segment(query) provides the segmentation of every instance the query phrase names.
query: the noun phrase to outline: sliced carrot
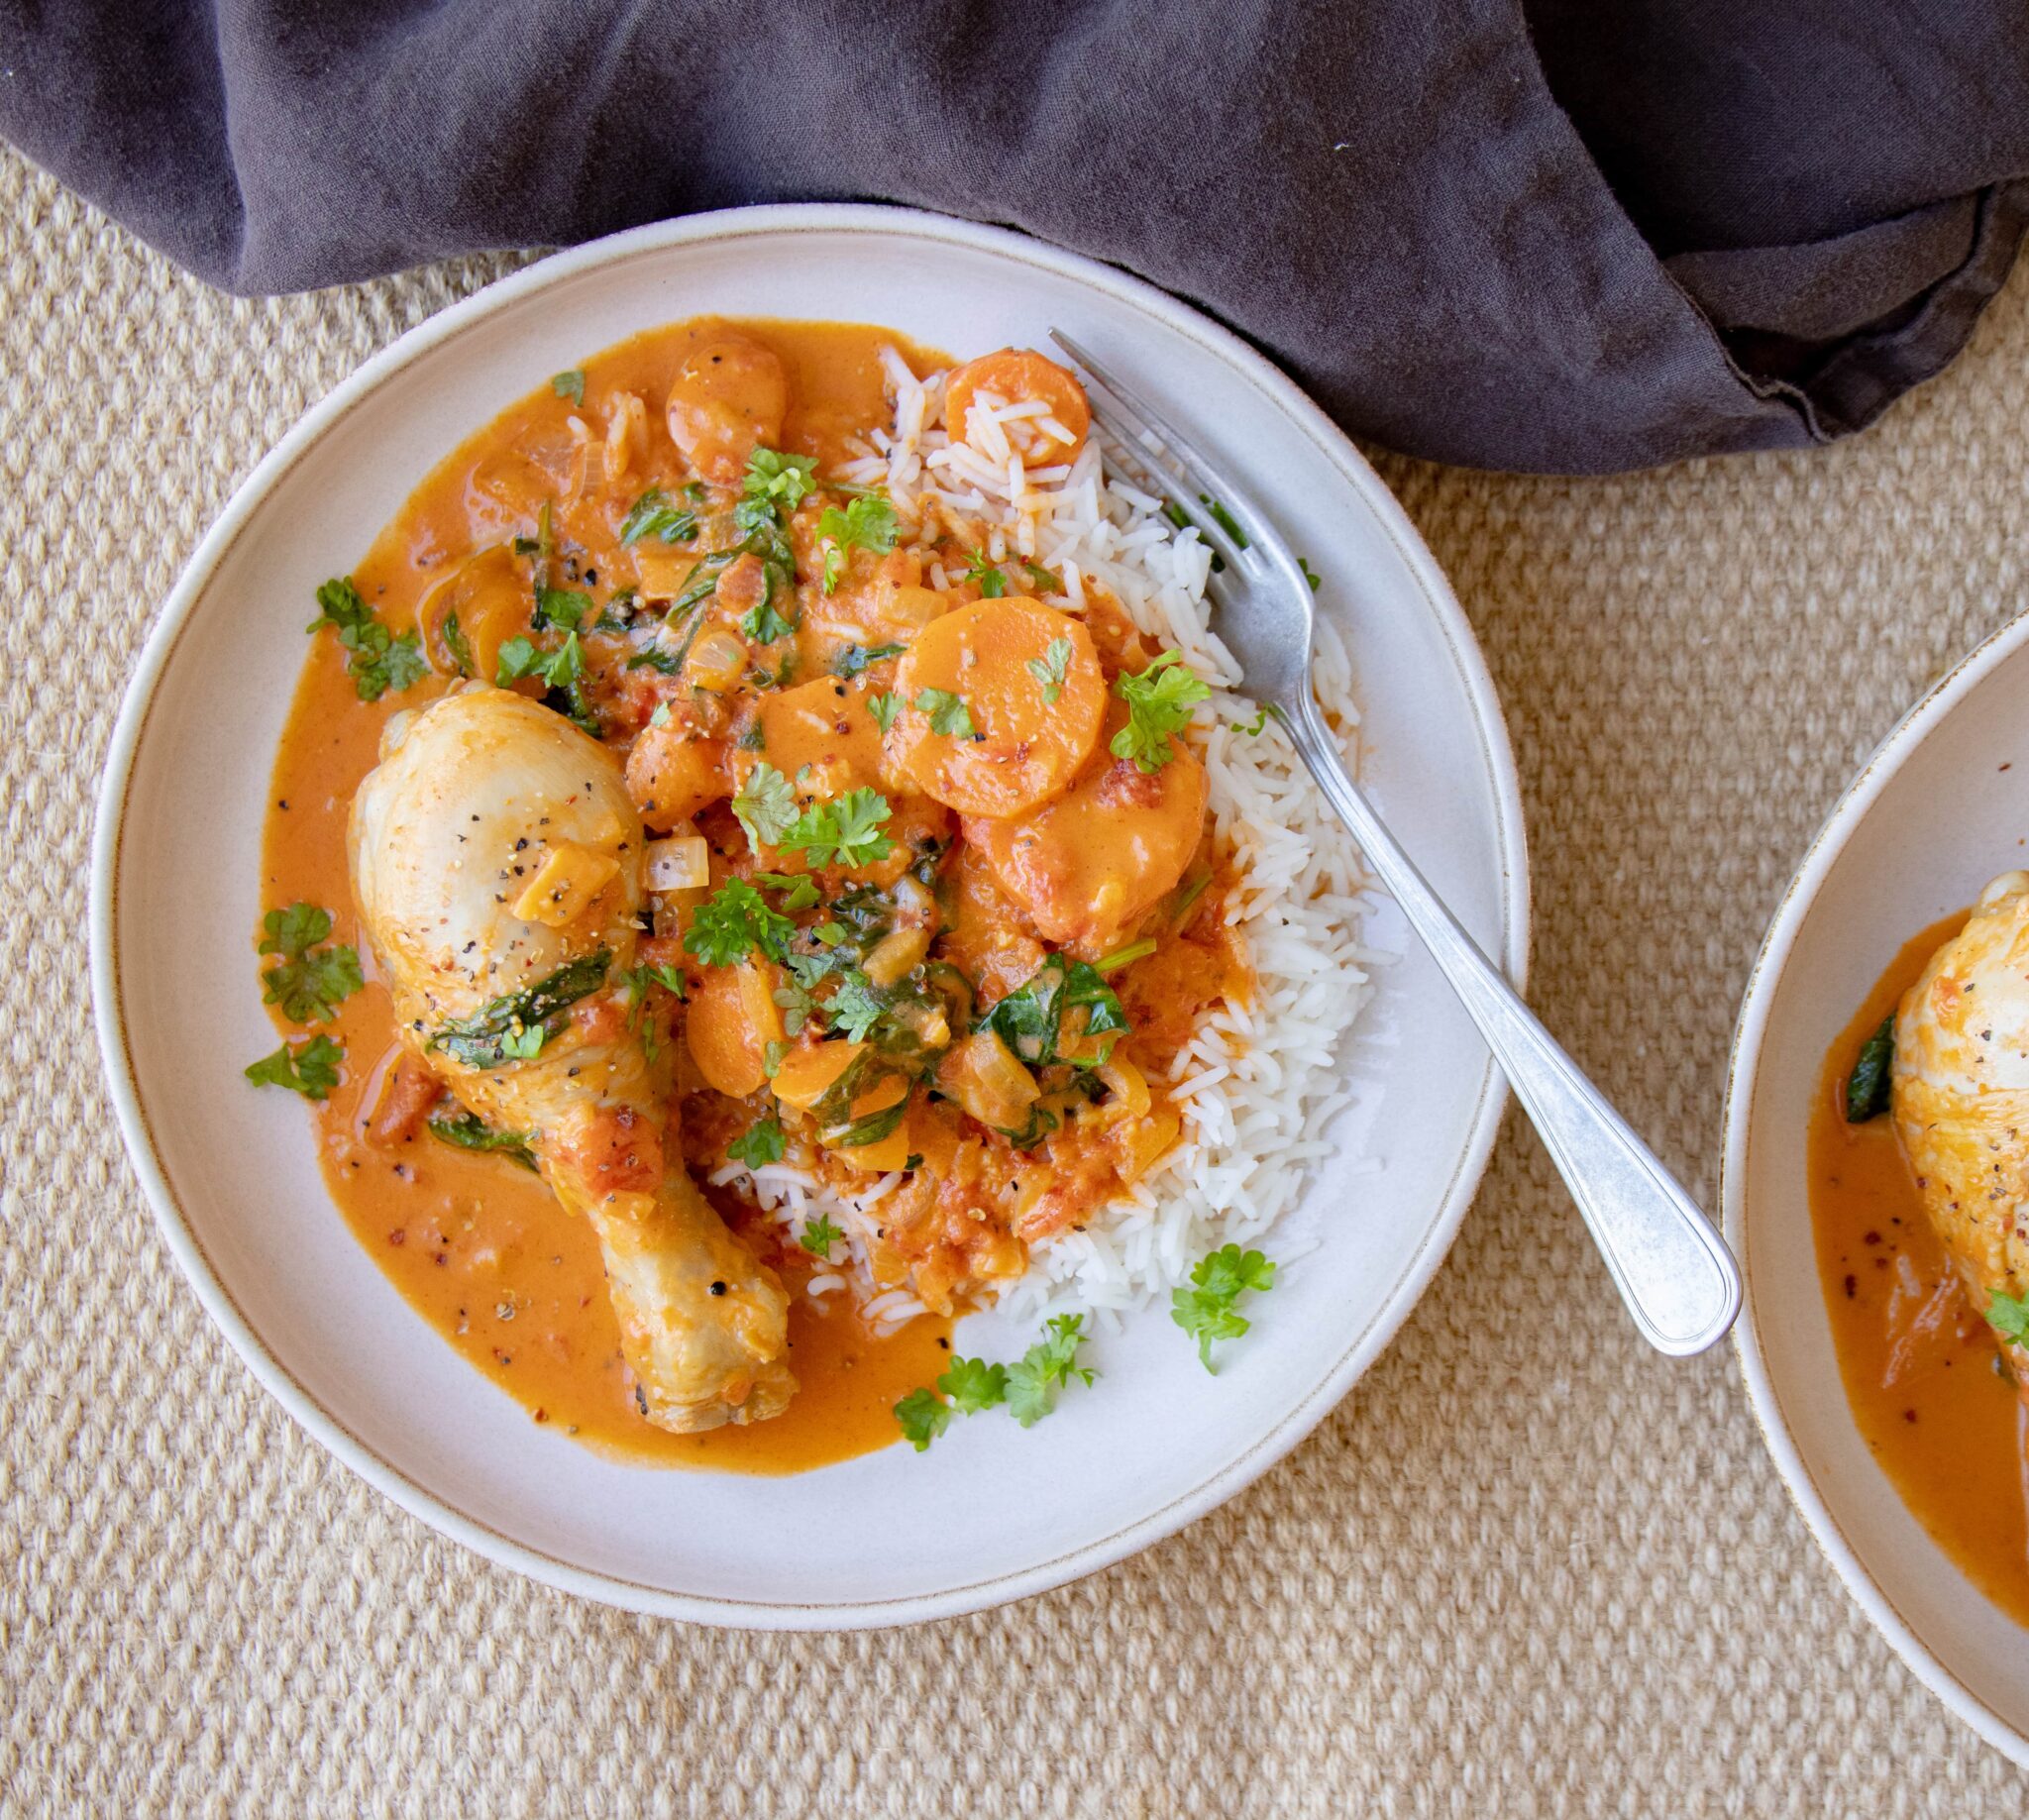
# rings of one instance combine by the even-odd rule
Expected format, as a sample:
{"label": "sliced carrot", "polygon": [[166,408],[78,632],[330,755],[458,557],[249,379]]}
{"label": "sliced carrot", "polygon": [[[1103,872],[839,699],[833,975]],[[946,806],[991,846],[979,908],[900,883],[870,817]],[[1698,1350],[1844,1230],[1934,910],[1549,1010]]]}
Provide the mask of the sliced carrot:
{"label": "sliced carrot", "polygon": [[666,420],[673,443],[703,479],[719,484],[736,484],[755,446],[778,446],[789,401],[788,377],[782,360],[770,349],[749,338],[730,334],[694,349],[681,367],[667,399]]}
{"label": "sliced carrot", "polygon": [[1090,408],[1084,388],[1076,375],[1055,362],[1031,350],[1006,349],[977,358],[953,371],[946,385],[945,421],[955,439],[967,440],[968,416],[977,393],[991,393],[1010,405],[1039,400],[1049,406],[1049,414],[1074,439],[1067,445],[1025,419],[1007,424],[1011,440],[1028,462],[1069,461],[1080,451],[1090,429]]}
{"label": "sliced carrot", "polygon": [[629,752],[625,768],[625,784],[646,825],[662,832],[696,814],[703,806],[731,793],[723,768],[724,744],[689,725],[674,723],[644,728]]}
{"label": "sliced carrot", "polygon": [[822,1099],[865,1050],[866,1043],[845,1039],[837,1039],[798,1047],[785,1057],[770,1085],[779,1100],[806,1112]]}
{"label": "sliced carrot", "polygon": [[686,1027],[687,1044],[700,1074],[711,1088],[730,1097],[743,1098],[757,1091],[766,1081],[766,1047],[785,1036],[780,1012],[774,1004],[775,973],[767,963],[749,960],[727,968],[707,968],[690,999]]}
{"label": "sliced carrot", "polygon": [[[1201,843],[1209,799],[1205,768],[1185,746],[1173,741],[1171,759],[1152,774],[1142,774],[1132,761],[1102,754],[1065,793],[1028,814],[1007,819],[965,818],[964,839],[985,858],[1002,890],[1019,906],[1042,937],[1096,957],[1150,910],[1178,883]],[[1125,704],[1114,702],[1107,717],[1108,733],[1126,722]]]}
{"label": "sliced carrot", "polygon": [[888,733],[888,756],[924,794],[967,815],[1003,817],[1020,814],[1065,789],[1094,748],[1108,705],[1106,679],[1088,633],[1077,618],[1029,598],[1012,596],[972,603],[935,619],[919,633],[898,666],[898,690],[906,704]]}
{"label": "sliced carrot", "polygon": [[759,706],[761,744],[756,757],[793,781],[801,779],[806,766],[811,770],[802,788],[828,799],[862,787],[880,787],[882,744],[879,725],[866,703],[870,688],[859,678],[850,683],[831,678],[821,679],[762,696]]}

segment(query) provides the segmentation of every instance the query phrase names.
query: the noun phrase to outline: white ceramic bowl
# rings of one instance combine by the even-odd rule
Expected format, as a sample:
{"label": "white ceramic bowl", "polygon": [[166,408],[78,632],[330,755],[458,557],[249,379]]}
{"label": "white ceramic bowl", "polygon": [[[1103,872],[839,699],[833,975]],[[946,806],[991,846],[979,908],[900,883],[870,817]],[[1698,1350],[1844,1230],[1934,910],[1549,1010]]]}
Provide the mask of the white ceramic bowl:
{"label": "white ceramic bowl", "polygon": [[[316,583],[349,568],[435,461],[545,375],[648,326],[704,313],[874,321],[960,354],[1043,340],[1059,324],[1158,393],[1274,513],[1328,580],[1321,603],[1348,629],[1372,751],[1366,775],[1379,803],[1479,939],[1519,977],[1526,956],[1526,863],[1519,798],[1498,705],[1465,620],[1413,528],[1355,450],[1288,381],[1231,336],[1147,285],[1014,235],[900,210],[790,206],[700,217],[627,234],[548,260],[418,327],[336,390],[261,465],[196,553],[148,644],[111,747],[93,858],[93,976],[99,1031],[128,1146],[168,1240],[211,1315],[275,1396],[319,1441],[412,1512],[488,1555],[561,1586],[633,1607],[714,1622],[771,1627],[873,1626],[970,1610],[1048,1587],[1120,1558],[1201,1515],[1267,1468],[1322,1419],[1383,1347],[1442,1259],[1489,1151],[1504,1096],[1473,1029],[1420,952],[1389,969],[1354,1047],[1379,1084],[1345,1125],[1384,1161],[1380,1174],[1326,1167],[1301,1210],[1325,1242],[1284,1274],[1244,1349],[1212,1380],[1158,1308],[1096,1349],[1105,1379],[1030,1433],[1010,1424],[964,1423],[923,1456],[900,1447],[786,1480],[639,1469],[605,1461],[531,1422],[413,1316],[334,1213],[299,1106],[244,1088],[240,1066],[273,1044],[254,974],[261,810]],[[978,1317],[967,1345],[1008,1350],[1011,1336]]]}
{"label": "white ceramic bowl", "polygon": [[1776,914],[1750,982],[1733,1052],[1727,1103],[1723,1191],[1725,1233],[1745,1269],[1746,1301],[1736,1338],[1750,1393],[1772,1454],[1815,1536],[1865,1612],[1928,1686],[1980,1734],[2019,1763],[2029,1766],[2029,1632],[1985,1599],[1911,1515],[1859,1433],[1844,1391],[1818,1275],[1806,1189],[1806,1128],[1826,1052],[1901,945],[1930,923],[1970,904],[1993,874],[2020,864],[2029,822],[2029,618],[2022,618],[1981,645],[1913,707],[1871,757],[1819,833]]}

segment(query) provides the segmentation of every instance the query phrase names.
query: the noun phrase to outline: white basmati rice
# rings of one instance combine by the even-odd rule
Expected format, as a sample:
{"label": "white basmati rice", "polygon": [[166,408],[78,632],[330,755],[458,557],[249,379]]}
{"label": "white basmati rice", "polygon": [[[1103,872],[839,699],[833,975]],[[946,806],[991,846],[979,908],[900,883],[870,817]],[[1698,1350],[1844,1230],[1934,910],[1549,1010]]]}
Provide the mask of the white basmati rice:
{"label": "white basmati rice", "polygon": [[[1071,435],[1037,404],[1009,405],[980,392],[968,413],[969,442],[954,445],[942,424],[944,375],[918,381],[897,351],[883,351],[894,401],[893,429],[875,431],[841,477],[853,484],[885,487],[907,524],[957,519],[990,561],[1031,561],[1059,576],[1075,612],[1085,606],[1088,582],[1110,590],[1141,631],[1181,656],[1214,689],[1193,726],[1208,773],[1215,841],[1237,859],[1238,884],[1226,912],[1244,935],[1257,982],[1254,1001],[1214,1010],[1171,1066],[1171,1093],[1183,1115],[1183,1138],[1149,1174],[1084,1226],[1034,1246],[1026,1274],[1002,1288],[1002,1307],[1021,1319],[1078,1311],[1117,1316],[1168,1295],[1206,1252],[1228,1242],[1256,1242],[1299,1200],[1312,1165],[1335,1150],[1324,1129],[1353,1101],[1340,1049],[1371,990],[1368,968],[1390,958],[1361,945],[1362,898],[1370,888],[1353,844],[1275,722],[1250,735],[1257,705],[1238,691],[1240,668],[1211,631],[1205,593],[1213,553],[1194,529],[1177,529],[1156,498],[1105,471],[1096,437],[1068,464],[1028,469],[1003,426],[1014,421],[1067,446]],[[847,1196],[795,1166],[724,1164],[712,1181],[742,1183],[771,1217],[797,1234],[822,1217],[846,1235],[805,1291],[819,1298],[855,1286],[871,1324],[890,1330],[926,1311],[907,1289],[873,1292],[865,1246],[878,1205],[903,1178],[889,1174]],[[1353,764],[1357,719],[1349,659],[1330,620],[1320,619],[1315,664],[1317,694]],[[1316,1246],[1316,1234],[1282,1231],[1271,1251],[1284,1264]],[[944,588],[959,579],[926,562],[928,584]]]}

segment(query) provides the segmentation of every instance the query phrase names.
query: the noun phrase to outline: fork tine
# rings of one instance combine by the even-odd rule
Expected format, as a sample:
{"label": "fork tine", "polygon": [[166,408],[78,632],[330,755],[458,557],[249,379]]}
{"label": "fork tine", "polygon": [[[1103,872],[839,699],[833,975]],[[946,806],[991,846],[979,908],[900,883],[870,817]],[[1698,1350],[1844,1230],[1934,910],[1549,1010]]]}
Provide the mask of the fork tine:
{"label": "fork tine", "polygon": [[1112,414],[1095,403],[1092,420],[1104,435],[1106,445],[1124,459],[1122,465],[1133,479],[1146,483],[1169,500],[1221,560],[1221,565],[1230,568],[1240,562],[1240,551],[1187,487],[1155,455],[1111,418]]}
{"label": "fork tine", "polygon": [[[1214,491],[1186,455],[1173,452],[1172,433],[1166,434],[1120,394],[1114,382],[1069,339],[1052,329],[1052,338],[1085,368],[1114,402],[1111,410],[1100,400],[1093,400],[1094,421],[1156,488],[1196,527],[1200,535],[1229,567],[1241,564],[1241,547],[1223,527],[1165,462],[1164,455],[1200,481],[1203,492]],[[1163,455],[1145,445],[1148,437],[1164,444]]]}
{"label": "fork tine", "polygon": [[[1204,493],[1217,500],[1240,524],[1249,542],[1275,548],[1279,542],[1276,532],[1250,508],[1243,493],[1219,475],[1181,432],[1160,412],[1070,337],[1053,328],[1050,337],[1093,376],[1114,401],[1116,411],[1143,437],[1154,435],[1169,456]],[[1180,502],[1195,518],[1205,509],[1196,501],[1184,500]],[[1232,562],[1236,553],[1223,552]]]}

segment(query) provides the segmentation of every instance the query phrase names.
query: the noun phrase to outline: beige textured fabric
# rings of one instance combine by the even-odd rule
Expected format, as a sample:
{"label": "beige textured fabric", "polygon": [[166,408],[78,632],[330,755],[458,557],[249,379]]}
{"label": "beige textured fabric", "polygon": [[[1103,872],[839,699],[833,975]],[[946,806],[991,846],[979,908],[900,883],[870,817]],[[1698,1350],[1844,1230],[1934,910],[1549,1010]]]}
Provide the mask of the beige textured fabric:
{"label": "beige textured fabric", "polygon": [[[1871,1635],[1816,1553],[1762,1451],[1730,1354],[1672,1365],[1639,1347],[1535,1139],[1512,1124],[1453,1255],[1395,1346],[1311,1442],[1231,1505],[1134,1561],[1021,1606],[902,1634],[794,1638],[721,1634],[623,1615],[525,1584],[431,1535],[322,1455],[267,1399],[207,1323],[157,1234],[104,1107],[81,950],[93,787],[119,695],[157,602],[231,487],[303,408],[394,335],[505,268],[482,260],[320,296],[245,304],[208,292],[13,159],[0,161],[0,768],[4,768],[4,1247],[0,1247],[0,1797],[12,1811],[484,1814],[1270,1816],[1569,1814],[1990,1816],[2023,1811],[2029,1781],[1954,1722]],[[1506,699],[1528,791],[1539,908],[1536,995],[1550,1019],[1709,1201],[1730,1024],[1762,924],[1806,838],[1862,755],[1941,665],[2025,603],[2022,526],[2029,467],[2029,276],[2000,298],[1965,360],[1862,441],[1828,452],[1575,483],[1382,464],[1464,598]]]}

